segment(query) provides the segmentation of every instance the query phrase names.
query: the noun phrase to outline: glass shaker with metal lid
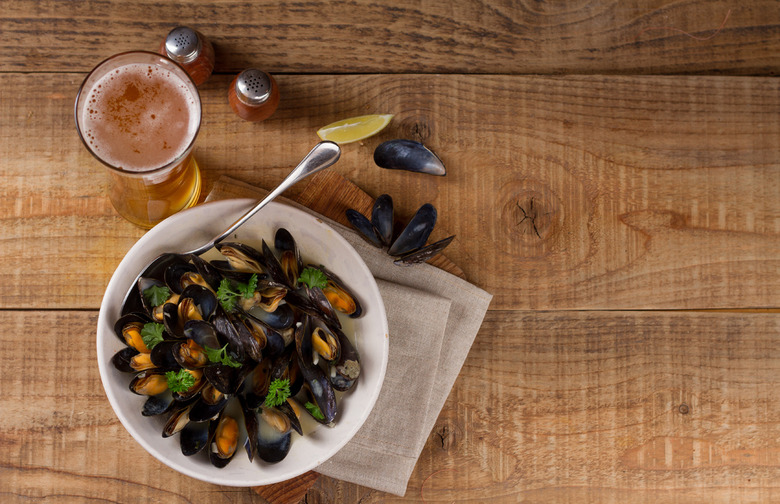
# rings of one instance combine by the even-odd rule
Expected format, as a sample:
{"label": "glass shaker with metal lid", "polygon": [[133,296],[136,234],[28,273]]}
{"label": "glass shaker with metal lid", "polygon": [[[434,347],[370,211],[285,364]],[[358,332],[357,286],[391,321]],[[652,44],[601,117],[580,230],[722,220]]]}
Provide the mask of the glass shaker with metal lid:
{"label": "glass shaker with metal lid", "polygon": [[233,79],[228,91],[228,101],[233,111],[244,120],[256,122],[266,119],[274,113],[278,106],[280,97],[277,84],[273,76],[253,68],[242,71]]}
{"label": "glass shaker with metal lid", "polygon": [[161,45],[159,52],[182,65],[197,85],[204,83],[211,76],[215,62],[215,56],[213,45],[199,32],[184,25],[171,30]]}

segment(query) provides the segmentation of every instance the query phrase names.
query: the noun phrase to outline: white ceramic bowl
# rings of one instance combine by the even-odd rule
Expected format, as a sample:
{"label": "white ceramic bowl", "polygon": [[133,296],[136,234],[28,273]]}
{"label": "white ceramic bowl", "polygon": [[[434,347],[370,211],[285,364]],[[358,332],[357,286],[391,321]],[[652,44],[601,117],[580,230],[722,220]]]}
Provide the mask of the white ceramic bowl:
{"label": "white ceramic bowl", "polygon": [[101,305],[97,331],[97,355],[101,379],[109,401],[120,421],[131,435],[152,455],[173,469],[192,477],[216,484],[232,486],[251,486],[271,484],[293,478],[314,468],[332,456],[351,439],[369,415],[381,389],[388,358],[388,327],[383,303],[374,279],[366,265],[346,240],[320,220],[300,210],[281,203],[271,203],[235,233],[235,240],[260,248],[260,239],[273,244],[273,234],[278,227],[286,227],[296,239],[305,261],[325,265],[353,289],[363,305],[364,314],[353,322],[362,366],[361,375],[355,388],[341,397],[336,425],[331,428],[318,425],[312,433],[302,437],[295,434],[291,450],[284,460],[274,465],[256,460],[250,463],[242,445],[231,462],[223,469],[213,468],[204,452],[188,457],[181,454],[178,435],[163,439],[161,433],[165,418],[143,417],[140,412],[146,397],[136,395],[128,390],[128,385],[133,375],[116,370],[111,363],[111,357],[125,346],[113,333],[113,326],[120,314],[122,301],[136,276],[148,263],[163,252],[185,251],[206,242],[231,224],[253,204],[253,200],[225,200],[198,206],[170,217],[153,228],[130,249],[111,278]]}

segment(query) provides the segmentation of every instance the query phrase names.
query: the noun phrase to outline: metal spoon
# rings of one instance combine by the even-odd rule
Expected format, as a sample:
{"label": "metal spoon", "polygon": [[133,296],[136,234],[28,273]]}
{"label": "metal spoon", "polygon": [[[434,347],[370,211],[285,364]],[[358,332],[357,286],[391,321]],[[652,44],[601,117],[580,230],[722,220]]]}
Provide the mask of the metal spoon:
{"label": "metal spoon", "polygon": [[[334,164],[340,158],[340,148],[335,142],[324,141],[317,144],[276,188],[239,218],[225,230],[209,241],[201,246],[186,252],[168,253],[158,256],[141,271],[132,283],[122,303],[122,312],[125,313],[137,309],[140,305],[140,296],[136,287],[139,278],[146,276],[154,276],[165,269],[172,262],[182,255],[202,255],[234,232],[265,206],[290,187],[310,175],[320,171]],[[138,297],[134,304],[127,303],[131,297]]]}

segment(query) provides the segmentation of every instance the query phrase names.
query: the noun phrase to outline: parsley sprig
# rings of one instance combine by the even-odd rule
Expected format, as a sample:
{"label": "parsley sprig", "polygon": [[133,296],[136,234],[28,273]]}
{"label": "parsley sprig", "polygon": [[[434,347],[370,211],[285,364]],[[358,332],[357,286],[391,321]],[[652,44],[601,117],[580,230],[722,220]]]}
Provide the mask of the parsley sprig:
{"label": "parsley sprig", "polygon": [[155,307],[159,306],[165,303],[171,296],[171,292],[167,286],[161,286],[153,285],[143,291],[143,296],[148,303]]}
{"label": "parsley sprig", "polygon": [[324,288],[327,284],[327,278],[325,274],[319,269],[311,267],[306,267],[301,273],[300,277],[298,278],[298,282],[307,284],[309,288],[319,287],[320,288]]}
{"label": "parsley sprig", "polygon": [[226,344],[220,349],[212,348],[208,346],[204,346],[204,350],[210,362],[217,363],[236,368],[241,367],[242,364],[231,357],[227,352],[227,348],[228,344]]}
{"label": "parsley sprig", "polygon": [[265,399],[264,404],[265,407],[273,407],[278,406],[284,403],[290,395],[290,383],[289,379],[275,379],[270,383],[268,393]]}
{"label": "parsley sprig", "polygon": [[163,341],[163,337],[164,325],[159,323],[152,322],[144,324],[144,325],[140,333],[143,341],[147,348],[151,350],[158,344]]}
{"label": "parsley sprig", "polygon": [[307,401],[304,406],[314,418],[320,420],[324,420],[325,418],[317,404]]}
{"label": "parsley sprig", "polygon": [[165,373],[168,384],[168,388],[173,392],[179,393],[184,392],[191,388],[195,384],[196,380],[195,376],[187,371],[188,370],[182,368],[178,372],[174,371],[169,371]]}
{"label": "parsley sprig", "polygon": [[222,280],[217,291],[217,297],[225,311],[231,312],[235,310],[235,306],[238,298],[243,297],[248,299],[252,298],[257,287],[258,279],[257,274],[253,274],[247,283],[233,282],[226,278]]}

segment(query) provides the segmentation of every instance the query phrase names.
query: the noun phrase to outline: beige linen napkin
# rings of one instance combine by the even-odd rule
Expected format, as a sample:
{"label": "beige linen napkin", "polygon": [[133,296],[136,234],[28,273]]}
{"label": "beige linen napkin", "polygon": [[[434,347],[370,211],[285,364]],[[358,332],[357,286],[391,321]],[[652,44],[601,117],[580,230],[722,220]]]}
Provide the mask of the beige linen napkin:
{"label": "beige linen napkin", "polygon": [[[457,377],[487,310],[492,295],[455,276],[427,264],[422,264],[407,268],[395,266],[387,254],[370,245],[351,229],[287,200],[286,202],[317,216],[338,232],[355,248],[375,277],[387,312],[390,340],[388,365],[383,386],[372,413],[352,440],[334,456],[316,469],[321,474],[402,496],[417,460]],[[232,198],[258,198],[266,195],[266,191],[228,177],[221,177],[205,201]]]}

